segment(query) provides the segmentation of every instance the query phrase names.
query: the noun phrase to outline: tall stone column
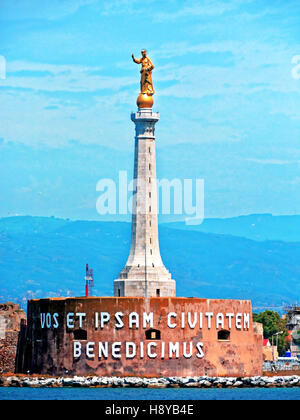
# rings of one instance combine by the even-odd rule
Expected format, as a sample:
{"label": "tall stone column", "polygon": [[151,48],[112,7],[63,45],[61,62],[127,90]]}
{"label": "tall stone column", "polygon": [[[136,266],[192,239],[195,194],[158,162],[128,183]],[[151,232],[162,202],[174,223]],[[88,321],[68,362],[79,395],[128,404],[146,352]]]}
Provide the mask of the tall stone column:
{"label": "tall stone column", "polygon": [[131,246],[130,253],[126,265],[119,275],[118,279],[114,281],[114,296],[139,296],[150,297],[159,296],[163,297],[170,296],[175,296],[175,281],[171,279],[171,275],[164,265],[162,261],[159,248],[158,229],[157,206],[156,166],[155,143],[155,125],[159,118],[159,114],[152,111],[152,108],[139,108],[137,113],[132,113],[131,118],[135,125],[136,130],[135,145],[134,174],[135,187],[133,204],[132,221]]}

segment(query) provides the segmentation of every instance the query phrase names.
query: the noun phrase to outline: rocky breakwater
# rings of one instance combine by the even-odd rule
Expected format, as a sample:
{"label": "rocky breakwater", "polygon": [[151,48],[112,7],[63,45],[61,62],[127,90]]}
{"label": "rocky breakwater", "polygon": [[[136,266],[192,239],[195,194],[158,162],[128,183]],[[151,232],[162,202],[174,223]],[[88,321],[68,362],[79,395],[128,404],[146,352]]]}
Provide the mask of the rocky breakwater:
{"label": "rocky breakwater", "polygon": [[155,387],[163,388],[170,387],[178,387],[217,388],[231,388],[268,387],[300,387],[300,376],[293,375],[291,376],[275,376],[271,377],[263,376],[237,378],[235,377],[209,377],[205,376],[197,377],[175,377],[153,378],[119,377],[103,377],[91,376],[85,377],[81,376],[67,377],[26,376],[22,375],[14,375],[12,376],[4,375],[0,377],[0,386],[5,387],[102,387],[142,387],[146,388]]}

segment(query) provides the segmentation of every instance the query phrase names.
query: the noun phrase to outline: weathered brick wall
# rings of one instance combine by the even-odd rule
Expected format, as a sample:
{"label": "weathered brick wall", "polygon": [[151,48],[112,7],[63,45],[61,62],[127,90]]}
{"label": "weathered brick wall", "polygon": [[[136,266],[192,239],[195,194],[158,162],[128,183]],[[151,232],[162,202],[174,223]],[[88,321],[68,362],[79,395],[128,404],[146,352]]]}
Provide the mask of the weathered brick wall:
{"label": "weathered brick wall", "polygon": [[21,323],[26,322],[26,315],[24,311],[20,309],[19,305],[15,304],[11,302],[0,303],[0,373],[11,372],[15,372],[15,363],[18,343],[20,328],[21,330]]}
{"label": "weathered brick wall", "polygon": [[[214,300],[191,298],[134,298],[92,297],[88,298],[55,298],[28,301],[28,328],[20,356],[19,372],[50,374],[79,375],[93,374],[101,376],[184,376],[204,375],[213,376],[256,376],[262,374],[262,335],[256,333],[253,327],[251,301]],[[153,326],[143,325],[142,318],[145,313],[153,313]],[[102,325],[96,322],[95,313],[109,315],[110,319]],[[140,319],[139,325],[130,325],[129,318],[131,313]],[[115,326],[117,312],[123,315],[123,325]],[[192,326],[188,325],[188,316],[189,312],[192,320],[196,319],[196,324]],[[171,353],[170,344],[178,346],[178,352]],[[108,346],[107,355],[98,349]],[[185,327],[182,326],[182,314],[185,315]],[[217,319],[222,320],[223,315],[224,321],[217,325]],[[127,352],[126,343],[131,346]],[[78,354],[77,350],[79,346],[82,351]],[[247,314],[248,324],[244,323]],[[200,313],[203,317],[200,325]],[[207,320],[212,316],[211,323]],[[244,322],[240,320],[243,315]]]}
{"label": "weathered brick wall", "polygon": [[7,332],[6,335],[5,339],[0,339],[0,373],[9,372],[14,372],[15,368],[15,363],[16,353],[18,341],[18,332]]}

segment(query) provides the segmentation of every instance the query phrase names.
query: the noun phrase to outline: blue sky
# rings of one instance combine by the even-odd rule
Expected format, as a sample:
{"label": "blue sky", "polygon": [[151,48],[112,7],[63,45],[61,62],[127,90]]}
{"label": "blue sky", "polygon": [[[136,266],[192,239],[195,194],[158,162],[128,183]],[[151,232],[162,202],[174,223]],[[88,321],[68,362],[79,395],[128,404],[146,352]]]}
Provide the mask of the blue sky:
{"label": "blue sky", "polygon": [[160,178],[205,178],[205,217],[226,217],[251,213],[300,214],[300,66],[300,2],[291,0],[229,0],[225,1],[131,0],[0,0],[0,54],[6,62],[6,78],[0,80],[0,151],[1,155],[0,186],[2,193],[0,216],[23,214],[96,219],[97,181],[103,177],[117,178],[118,169],[133,172],[134,128],[130,118],[139,88],[139,67],[131,61],[131,52],[138,56],[141,48],[146,48],[155,66],[153,77],[156,92],[154,109],[160,112],[161,118],[157,126],[158,174]]}

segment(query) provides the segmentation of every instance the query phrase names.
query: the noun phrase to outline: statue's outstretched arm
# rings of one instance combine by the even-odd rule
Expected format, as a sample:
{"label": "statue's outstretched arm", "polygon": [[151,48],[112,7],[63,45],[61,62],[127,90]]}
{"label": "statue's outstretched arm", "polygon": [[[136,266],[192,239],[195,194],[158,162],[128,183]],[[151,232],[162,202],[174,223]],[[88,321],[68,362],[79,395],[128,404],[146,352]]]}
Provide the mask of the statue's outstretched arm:
{"label": "statue's outstretched arm", "polygon": [[141,63],[141,59],[136,59],[132,53],[132,58],[135,63],[140,64]]}

